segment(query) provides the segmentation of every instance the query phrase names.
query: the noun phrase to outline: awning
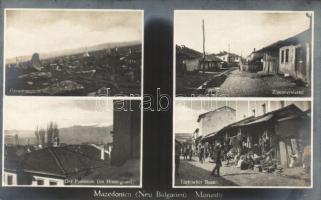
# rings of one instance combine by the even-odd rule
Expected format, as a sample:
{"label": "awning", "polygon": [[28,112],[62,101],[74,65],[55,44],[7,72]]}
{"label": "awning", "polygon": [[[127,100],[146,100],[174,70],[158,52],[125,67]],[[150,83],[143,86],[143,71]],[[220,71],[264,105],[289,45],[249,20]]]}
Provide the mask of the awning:
{"label": "awning", "polygon": [[273,116],[272,114],[268,115],[267,115],[263,117],[250,122],[246,123],[243,125],[241,126],[245,126],[261,123],[266,122],[270,120]]}

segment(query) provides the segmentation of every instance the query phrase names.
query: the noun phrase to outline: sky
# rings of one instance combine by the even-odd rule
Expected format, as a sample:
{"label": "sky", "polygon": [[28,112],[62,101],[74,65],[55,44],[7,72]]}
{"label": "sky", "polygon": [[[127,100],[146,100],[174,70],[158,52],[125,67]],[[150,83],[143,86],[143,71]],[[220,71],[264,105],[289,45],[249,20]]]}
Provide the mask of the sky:
{"label": "sky", "polygon": [[[252,109],[256,109],[256,117],[263,114],[262,108],[262,104],[266,104],[267,108],[267,112],[280,108],[280,101],[271,101],[270,103],[267,101],[219,101],[197,100],[190,101],[186,100],[177,100],[175,106],[175,133],[193,133],[197,127],[199,128],[197,121],[199,115],[207,112],[212,111],[223,106],[228,106],[236,110],[236,115],[235,122],[245,118],[244,117],[248,117],[252,116]],[[292,104],[294,104],[304,111],[309,108],[309,103],[302,101],[286,101],[285,106]]]}
{"label": "sky", "polygon": [[202,41],[203,41],[202,30],[202,18],[205,22],[205,51],[208,53],[217,53],[221,51],[228,51],[229,47],[231,52],[244,56],[244,57],[250,54],[254,48],[259,49],[280,40],[288,38],[309,28],[309,20],[306,16],[306,12],[276,13],[253,12],[249,11],[245,12],[229,11],[194,11],[190,12],[186,11],[180,11],[175,13],[175,20],[174,24],[175,34],[175,43],[179,45],[184,45],[193,49],[203,52]]}
{"label": "sky", "polygon": [[53,121],[57,123],[60,128],[73,126],[76,125],[89,125],[108,126],[113,124],[113,104],[112,100],[107,101],[105,100],[81,100],[61,99],[41,97],[42,98],[20,97],[19,98],[13,97],[6,97],[5,101],[4,116],[4,130],[35,130],[36,126],[45,128],[49,121]]}
{"label": "sky", "polygon": [[41,53],[47,53],[60,50],[78,48],[98,44],[115,42],[138,41],[142,40],[142,13],[135,11],[82,11],[24,10],[6,10],[6,58],[13,58],[19,56],[31,55],[36,52]]}

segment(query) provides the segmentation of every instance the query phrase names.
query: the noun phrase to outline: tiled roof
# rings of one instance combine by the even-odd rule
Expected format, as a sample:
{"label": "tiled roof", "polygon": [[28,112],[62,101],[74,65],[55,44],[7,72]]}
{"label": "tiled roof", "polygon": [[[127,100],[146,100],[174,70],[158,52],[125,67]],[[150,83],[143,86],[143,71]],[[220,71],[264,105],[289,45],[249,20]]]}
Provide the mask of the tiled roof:
{"label": "tiled roof", "polygon": [[41,173],[55,175],[65,177],[71,176],[84,171],[89,170],[98,166],[102,166],[104,162],[102,161],[96,160],[88,156],[92,153],[87,154],[83,152],[88,152],[89,147],[87,150],[80,146],[81,150],[76,150],[74,145],[73,147],[69,146],[64,147],[49,147],[31,152],[24,155],[21,163],[21,167],[23,170],[37,173]]}
{"label": "tiled roof", "polygon": [[268,122],[272,120],[276,120],[289,119],[293,117],[300,116],[301,116],[306,113],[304,112],[292,103],[291,105],[272,111],[260,116],[254,117],[253,116],[230,124],[226,126],[218,131],[214,133],[211,133],[204,137],[207,139],[211,137],[219,135],[223,133],[228,130],[232,130],[233,128],[237,128],[246,126],[250,126]]}

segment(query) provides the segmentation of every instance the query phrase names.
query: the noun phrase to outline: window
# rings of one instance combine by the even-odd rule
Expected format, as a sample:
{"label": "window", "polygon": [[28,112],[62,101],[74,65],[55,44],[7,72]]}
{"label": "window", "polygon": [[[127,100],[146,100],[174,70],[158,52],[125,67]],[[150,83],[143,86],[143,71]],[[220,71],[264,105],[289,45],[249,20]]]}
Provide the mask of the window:
{"label": "window", "polygon": [[13,176],[12,175],[8,175],[7,178],[7,185],[13,185]]}
{"label": "window", "polygon": [[284,50],[282,50],[281,53],[281,63],[284,63]]}
{"label": "window", "polygon": [[55,181],[49,181],[49,185],[57,185],[57,182]]}
{"label": "window", "polygon": [[285,62],[287,63],[289,60],[289,49],[286,49],[285,56]]}
{"label": "window", "polygon": [[37,185],[44,185],[44,180],[40,179],[37,180]]}

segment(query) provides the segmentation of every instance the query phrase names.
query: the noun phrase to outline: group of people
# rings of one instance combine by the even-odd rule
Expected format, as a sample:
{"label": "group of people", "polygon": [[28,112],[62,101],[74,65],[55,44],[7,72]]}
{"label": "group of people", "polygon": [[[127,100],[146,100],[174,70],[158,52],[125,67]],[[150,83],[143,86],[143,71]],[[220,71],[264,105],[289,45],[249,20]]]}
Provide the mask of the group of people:
{"label": "group of people", "polygon": [[[212,177],[213,176],[220,176],[220,169],[222,165],[222,145],[218,144],[213,148],[213,152],[209,152],[209,149],[207,148],[202,144],[203,145],[198,146],[196,150],[197,154],[198,154],[199,162],[204,163],[205,159],[206,158],[210,156],[214,161],[215,166],[211,172]],[[193,149],[189,146],[182,148],[180,143],[176,142],[175,147],[175,173],[177,177],[179,174],[180,159],[181,155],[183,155],[183,159],[191,161],[192,160],[193,152],[194,154]]]}
{"label": "group of people", "polygon": [[198,153],[199,161],[200,163],[204,163],[205,159],[209,157],[214,161],[214,167],[210,174],[213,176],[220,176],[220,169],[222,166],[222,153],[223,147],[221,144],[217,143],[215,147],[211,148],[206,148],[204,144],[200,144],[198,147]]}
{"label": "group of people", "polygon": [[192,160],[193,152],[192,148],[189,146],[187,146],[187,147],[183,149],[183,154],[184,160],[187,160],[191,161]]}

